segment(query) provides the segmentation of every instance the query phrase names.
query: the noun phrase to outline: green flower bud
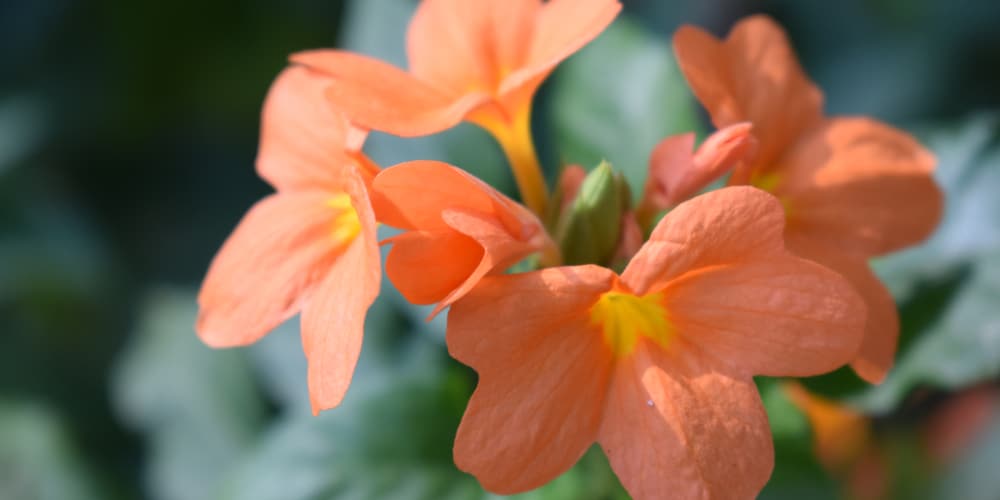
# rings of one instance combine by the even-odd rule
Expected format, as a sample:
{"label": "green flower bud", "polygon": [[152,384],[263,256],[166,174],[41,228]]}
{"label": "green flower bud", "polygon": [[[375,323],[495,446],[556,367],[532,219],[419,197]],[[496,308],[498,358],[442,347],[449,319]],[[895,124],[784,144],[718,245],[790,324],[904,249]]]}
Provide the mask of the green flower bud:
{"label": "green flower bud", "polygon": [[619,242],[623,214],[631,207],[631,196],[627,183],[621,174],[614,171],[609,163],[604,161],[587,175],[573,201],[559,217],[556,233],[565,265],[593,264],[608,265],[613,257]]}

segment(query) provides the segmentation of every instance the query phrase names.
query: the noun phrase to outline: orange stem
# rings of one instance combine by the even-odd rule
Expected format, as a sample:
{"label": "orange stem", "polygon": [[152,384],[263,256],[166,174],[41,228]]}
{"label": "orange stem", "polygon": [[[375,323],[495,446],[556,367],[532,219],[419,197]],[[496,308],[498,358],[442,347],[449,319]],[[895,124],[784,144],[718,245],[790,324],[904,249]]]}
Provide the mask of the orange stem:
{"label": "orange stem", "polygon": [[483,126],[495,136],[508,159],[522,198],[526,206],[541,217],[544,216],[547,203],[548,191],[532,139],[530,119],[530,108],[524,112],[517,114],[512,122],[495,121]]}

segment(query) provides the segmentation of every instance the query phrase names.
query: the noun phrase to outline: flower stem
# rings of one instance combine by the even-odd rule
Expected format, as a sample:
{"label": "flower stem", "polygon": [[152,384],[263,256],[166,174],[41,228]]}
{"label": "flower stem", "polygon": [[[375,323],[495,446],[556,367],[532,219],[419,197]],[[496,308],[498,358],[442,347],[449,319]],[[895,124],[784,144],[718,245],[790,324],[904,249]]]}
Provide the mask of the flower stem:
{"label": "flower stem", "polygon": [[481,125],[494,135],[507,157],[510,164],[523,201],[527,207],[541,217],[544,216],[547,202],[548,191],[532,139],[530,119],[530,108],[516,115],[512,122],[493,121]]}

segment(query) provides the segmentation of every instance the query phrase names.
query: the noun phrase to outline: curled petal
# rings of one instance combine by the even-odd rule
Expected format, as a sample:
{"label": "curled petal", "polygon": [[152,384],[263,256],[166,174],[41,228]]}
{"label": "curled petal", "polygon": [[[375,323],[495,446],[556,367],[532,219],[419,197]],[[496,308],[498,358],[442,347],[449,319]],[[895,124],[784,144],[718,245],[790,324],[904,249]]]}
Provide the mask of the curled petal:
{"label": "curled petal", "polygon": [[476,476],[485,488],[496,493],[511,494],[539,487],[571,467],[596,439],[612,364],[611,353],[601,341],[601,333],[588,323],[588,310],[600,295],[613,287],[613,272],[596,266],[549,268],[536,272],[488,277],[451,308],[446,339],[451,356],[477,370],[480,382],[470,401],[456,438],[454,453],[457,467]]}
{"label": "curled petal", "polygon": [[390,240],[393,244],[387,263],[387,273],[393,282],[407,298],[416,303],[440,302],[436,312],[458,299],[486,274],[500,271],[533,253],[546,250],[553,245],[537,218],[527,210],[469,174],[444,163],[429,161],[416,161],[402,164],[385,170],[377,176],[373,184],[373,204],[379,219],[385,223],[409,231]]}
{"label": "curled petal", "polygon": [[724,128],[712,135],[693,153],[694,134],[690,133],[669,137],[660,142],[652,152],[643,203],[651,205],[658,211],[666,209],[689,198],[751,156],[756,146],[755,140],[751,134],[752,125],[748,123],[741,123]]}
{"label": "curled petal", "polygon": [[339,190],[344,178],[343,170],[355,165],[349,153],[359,151],[366,136],[366,132],[350,125],[346,117],[332,106],[324,103],[324,92],[331,82],[331,78],[302,66],[293,66],[284,70],[274,82],[265,101],[262,116],[261,139],[257,162],[258,174],[279,190],[324,187]]}
{"label": "curled petal", "polygon": [[750,378],[734,378],[727,373],[714,370],[710,359],[688,350],[675,356],[646,342],[639,347],[632,357],[617,364],[606,403],[604,418],[598,439],[620,481],[633,498],[736,499],[755,498],[770,476],[775,461],[769,425],[755,385]]}
{"label": "curled petal", "polygon": [[759,147],[754,164],[764,166],[772,165],[797,138],[801,132],[819,124],[822,118],[823,95],[803,72],[783,30],[770,18],[758,14],[736,24],[724,42],[697,28],[682,26],[674,35],[674,46],[679,65],[697,97],[707,109],[716,127],[721,128],[745,121],[752,122]]}
{"label": "curled petal", "polygon": [[204,342],[216,348],[250,344],[298,312],[342,250],[342,242],[334,237],[334,221],[337,213],[327,205],[331,193],[311,191],[268,196],[250,210],[213,260],[198,297],[200,309],[196,330]]}
{"label": "curled petal", "polygon": [[484,256],[484,250],[476,241],[465,235],[450,230],[430,231],[412,230],[389,239],[393,246],[386,259],[386,272],[390,279],[403,296],[410,302],[416,304],[431,304],[439,301],[458,288],[476,271]]}

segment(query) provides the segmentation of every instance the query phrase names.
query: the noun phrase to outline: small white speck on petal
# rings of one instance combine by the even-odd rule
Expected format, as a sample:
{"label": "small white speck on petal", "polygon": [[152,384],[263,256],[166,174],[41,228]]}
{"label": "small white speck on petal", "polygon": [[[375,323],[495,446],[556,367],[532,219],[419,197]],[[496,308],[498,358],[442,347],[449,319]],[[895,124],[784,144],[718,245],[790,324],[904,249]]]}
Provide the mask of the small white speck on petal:
{"label": "small white speck on petal", "polygon": [[654,402],[650,399],[651,400],[647,400],[646,404],[648,405],[646,406],[652,407],[654,406]]}

